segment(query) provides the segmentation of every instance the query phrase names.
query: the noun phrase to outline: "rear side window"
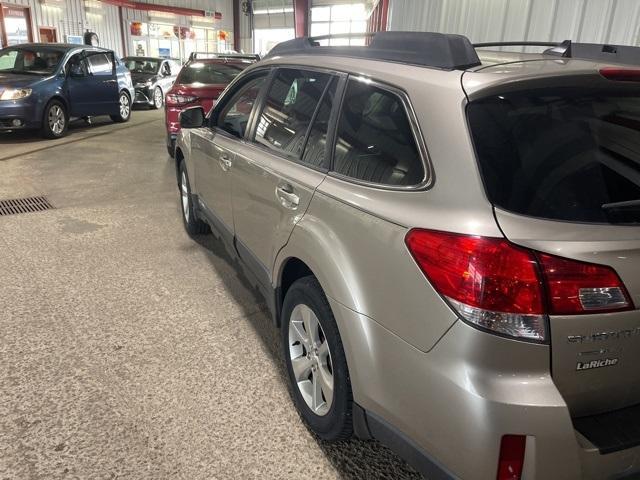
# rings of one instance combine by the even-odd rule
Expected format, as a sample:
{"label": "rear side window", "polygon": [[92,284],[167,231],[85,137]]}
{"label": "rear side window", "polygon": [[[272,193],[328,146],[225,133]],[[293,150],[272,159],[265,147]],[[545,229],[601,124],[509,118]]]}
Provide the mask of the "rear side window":
{"label": "rear side window", "polygon": [[224,85],[229,83],[249,65],[249,63],[210,63],[194,62],[186,65],[180,70],[180,74],[176,83],[183,84],[220,84]]}
{"label": "rear side window", "polygon": [[316,116],[309,131],[301,162],[317,167],[328,170],[329,166],[327,151],[327,136],[331,112],[333,107],[338,83],[337,78],[333,78],[328,86],[319,106],[318,105]]}
{"label": "rear side window", "polygon": [[255,140],[268,147],[296,158],[300,158],[303,152],[307,133],[317,107],[331,78],[330,74],[292,69],[280,69],[276,75],[267,93],[264,107],[260,116],[256,132]]}
{"label": "rear side window", "polygon": [[420,184],[425,179],[425,171],[420,152],[415,140],[407,112],[401,98],[395,93],[380,87],[355,80],[349,80],[338,125],[334,159],[334,169],[337,173],[355,179],[377,184],[393,186],[411,186]]}
{"label": "rear side window", "polygon": [[[509,93],[472,102],[468,107],[468,118],[487,194],[492,203],[506,210],[530,216],[558,220],[594,223],[640,223],[640,94],[598,89],[575,88]],[[619,203],[631,201],[631,205]]]}

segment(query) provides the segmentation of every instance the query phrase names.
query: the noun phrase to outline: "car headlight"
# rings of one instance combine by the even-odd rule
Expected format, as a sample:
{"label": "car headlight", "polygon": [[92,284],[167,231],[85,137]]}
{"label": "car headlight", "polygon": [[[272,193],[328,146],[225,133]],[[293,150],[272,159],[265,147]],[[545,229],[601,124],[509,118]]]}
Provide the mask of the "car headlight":
{"label": "car headlight", "polygon": [[5,89],[0,96],[0,100],[16,100],[28,97],[32,93],[32,89]]}
{"label": "car headlight", "polygon": [[151,86],[153,82],[151,80],[147,80],[147,81],[143,83],[139,83],[134,86],[141,88],[144,87],[149,87]]}

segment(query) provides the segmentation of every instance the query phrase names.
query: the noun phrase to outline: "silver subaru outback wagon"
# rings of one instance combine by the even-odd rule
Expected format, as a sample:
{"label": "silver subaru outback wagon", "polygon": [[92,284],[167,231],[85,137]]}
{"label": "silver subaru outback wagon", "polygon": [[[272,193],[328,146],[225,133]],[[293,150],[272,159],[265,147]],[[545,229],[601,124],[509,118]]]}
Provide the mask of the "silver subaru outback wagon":
{"label": "silver subaru outback wagon", "polygon": [[328,47],[306,37],[281,44],[231,83],[209,115],[197,107],[183,112],[176,152],[176,167],[185,227],[191,235],[214,231],[265,297],[281,337],[294,402],[310,429],[322,439],[376,438],[398,452],[428,478],[497,479],[598,479],[631,477],[640,471],[640,271],[640,48],[609,45],[554,43],[540,55],[486,50],[503,44],[473,45],[463,36],[428,33],[388,32],[377,34],[366,47]]}

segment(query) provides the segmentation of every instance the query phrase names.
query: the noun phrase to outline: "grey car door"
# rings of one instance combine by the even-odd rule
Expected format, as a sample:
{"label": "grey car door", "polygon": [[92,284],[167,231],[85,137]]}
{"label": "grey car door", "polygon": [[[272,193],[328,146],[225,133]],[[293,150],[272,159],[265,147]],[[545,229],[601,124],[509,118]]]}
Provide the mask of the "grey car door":
{"label": "grey car door", "polygon": [[236,150],[232,173],[233,195],[233,211],[237,249],[240,256],[250,267],[263,284],[268,285],[273,264],[277,253],[286,243],[296,223],[305,212],[316,189],[326,176],[327,168],[327,135],[333,105],[340,78],[325,72],[283,68],[276,71],[254,123],[253,141],[240,144]]}
{"label": "grey car door", "polygon": [[232,241],[234,226],[232,207],[230,170],[233,165],[237,151],[246,140],[243,139],[256,99],[269,71],[263,71],[251,76],[222,99],[212,114],[210,128],[202,128],[193,132],[191,141],[192,157],[195,167],[196,188],[200,207],[226,240]]}

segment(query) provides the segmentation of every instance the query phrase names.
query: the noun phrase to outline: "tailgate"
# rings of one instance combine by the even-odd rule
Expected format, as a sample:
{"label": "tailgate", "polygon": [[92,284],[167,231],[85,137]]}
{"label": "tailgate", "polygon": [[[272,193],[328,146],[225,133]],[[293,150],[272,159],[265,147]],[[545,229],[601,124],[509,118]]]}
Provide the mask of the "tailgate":
{"label": "tailgate", "polygon": [[[550,322],[553,379],[567,402],[573,416],[591,415],[640,404],[640,270],[640,82],[607,80],[594,69],[594,73],[570,78],[559,76],[545,80],[545,85],[514,82],[503,93],[494,88],[483,97],[474,99],[466,110],[487,197],[496,209],[496,219],[505,236],[514,243],[551,255],[612,268],[623,283],[608,269],[582,264],[576,271],[545,287],[557,295],[548,302],[573,301],[574,308],[560,309],[571,315],[551,315]],[[587,279],[578,290],[561,288]],[[594,313],[599,308],[614,313]]]}
{"label": "tailgate", "polygon": [[[613,410],[640,403],[640,309],[624,312],[550,317],[552,364],[552,374],[554,381],[567,403],[573,416],[582,416]],[[626,287],[636,307],[640,306],[640,227],[626,227],[568,224],[560,222],[533,219],[496,210],[496,217],[501,228],[508,239],[515,243],[542,252],[587,262],[608,265],[614,268]]]}

